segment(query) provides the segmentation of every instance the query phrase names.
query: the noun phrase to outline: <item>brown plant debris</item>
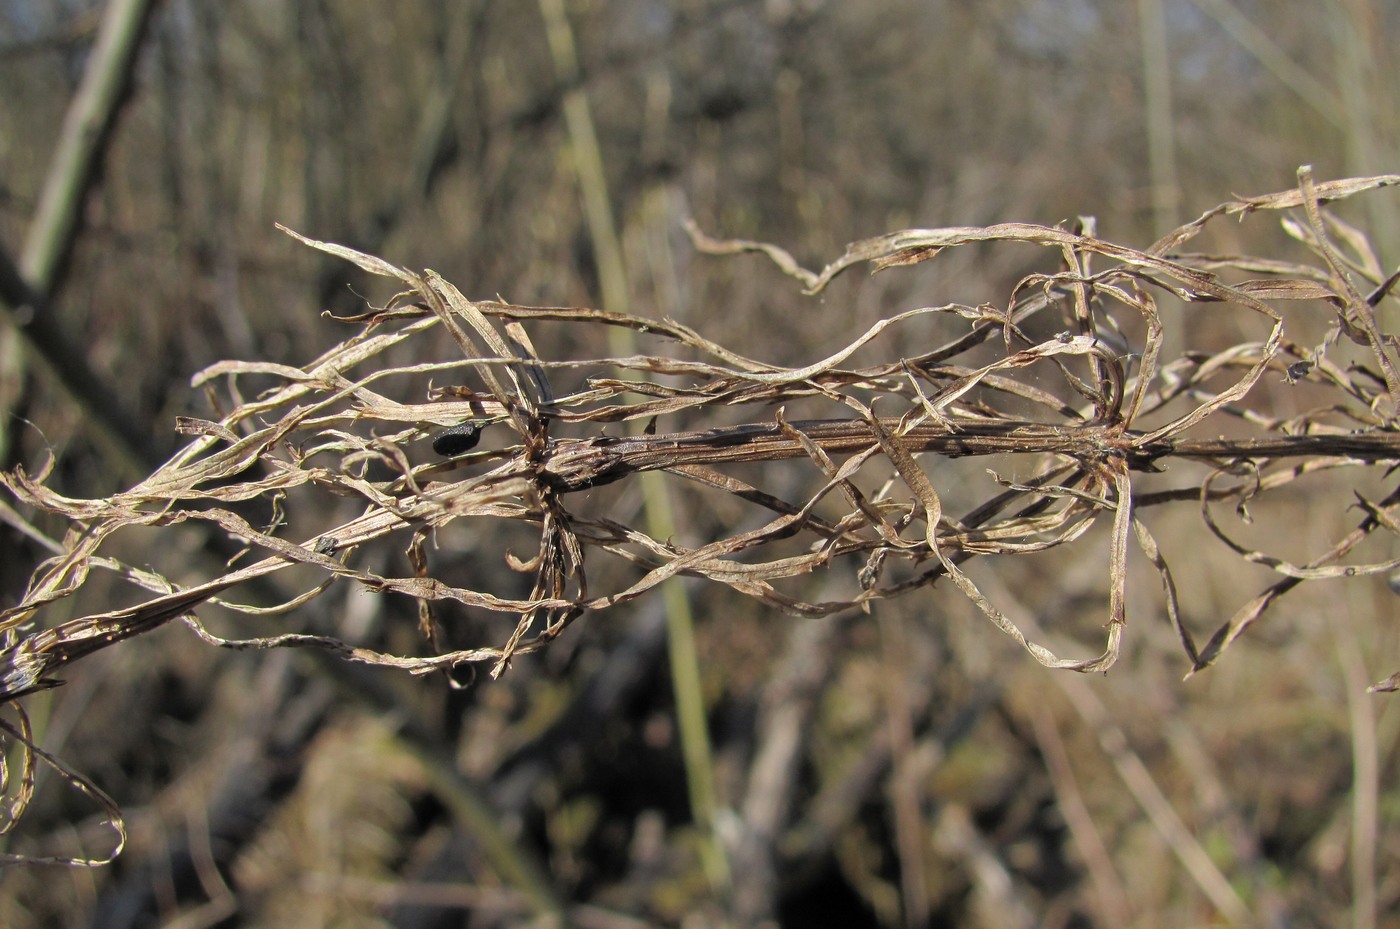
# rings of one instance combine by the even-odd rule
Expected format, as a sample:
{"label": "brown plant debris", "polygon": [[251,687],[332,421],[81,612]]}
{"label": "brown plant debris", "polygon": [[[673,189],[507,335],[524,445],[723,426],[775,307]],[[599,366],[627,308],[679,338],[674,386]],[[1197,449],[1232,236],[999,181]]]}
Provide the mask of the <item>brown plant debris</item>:
{"label": "brown plant debris", "polygon": [[[1142,251],[1099,239],[1087,221],[1075,229],[1022,224],[903,231],[855,243],[819,273],[805,270],[778,246],[692,235],[699,250],[719,254],[761,251],[814,294],[855,263],[896,270],[973,243],[1022,243],[1046,249],[1052,270],[1026,275],[1001,303],[926,305],[880,319],[838,352],[800,368],[780,367],[733,351],[678,323],[580,308],[536,308],[470,300],[433,271],[415,272],[342,246],[289,235],[402,286],[401,296],[352,320],[359,331],[303,368],[264,362],[222,362],[196,376],[195,387],[227,383],[229,411],[219,421],[181,420],[191,443],[137,486],[102,500],[63,497],[21,469],[0,478],[18,504],[6,520],[39,537],[22,510],[59,516],[72,527],[16,604],[0,613],[0,700],[11,701],[58,684],[60,671],[77,659],[182,617],[210,642],[237,648],[306,646],[415,673],[486,661],[497,676],[516,656],[540,649],[581,616],[640,598],[674,574],[709,578],[788,614],[824,617],[949,579],[1001,630],[1050,668],[1103,672],[1117,660],[1124,627],[1130,537],[1160,574],[1168,613],[1194,673],[1208,666],[1282,594],[1306,581],[1393,571],[1400,558],[1352,565],[1341,560],[1375,531],[1396,532],[1398,492],[1361,503],[1354,529],[1302,565],[1232,541],[1212,512],[1225,504],[1243,507],[1324,468],[1386,468],[1400,457],[1396,344],[1376,318],[1395,285],[1355,229],[1342,236],[1325,203],[1400,184],[1398,175],[1315,183],[1304,167],[1297,190],[1228,201]],[[1102,519],[1109,528],[1107,640],[1100,655],[1067,659],[1026,638],[963,570],[971,558],[1044,551],[1078,539]],[[224,640],[205,629],[194,611],[226,592],[300,564],[324,573],[324,581],[277,608],[230,608],[286,615],[339,581],[417,599],[428,646],[423,654],[388,654],[320,633],[288,631],[250,639]],[[1142,515],[1152,505],[1197,501],[1207,531],[1280,576],[1199,646],[1177,608],[1175,580]],[[626,480],[656,470],[767,511],[764,523],[690,548],[574,506],[584,491]],[[458,586],[432,573],[429,541],[450,522],[475,518],[521,522],[539,539],[534,556],[495,555],[533,579],[524,597]],[[263,557],[193,585],[117,560],[106,543],[128,526],[209,523]],[[1282,210],[1285,229],[1316,259],[1310,262],[1181,252],[1213,219]],[[604,359],[541,359],[526,330],[543,325],[628,328],[669,343],[668,353]],[[307,538],[288,538],[240,513],[249,500],[303,502],[319,494],[361,500],[361,515]],[[949,513],[930,469],[938,459],[974,456],[1018,473],[964,514]],[[447,600],[512,619],[495,642],[440,652],[431,605]],[[116,572],[146,595],[138,604],[45,624],[96,570]],[[815,482],[800,498],[747,483],[729,465],[782,459],[805,461]],[[817,603],[778,588],[783,580],[829,568],[850,571],[851,596]],[[929,316],[955,321],[959,334],[916,355],[895,350],[895,336]],[[1323,308],[1331,327],[1315,346],[1292,339],[1283,307]],[[656,424],[724,407],[753,409],[743,424],[664,432]],[[398,365],[403,346],[445,337],[460,347],[459,361]],[[406,577],[378,571],[359,553],[395,538],[415,569]],[[585,553],[622,559],[632,580],[601,591],[592,585]],[[1195,332],[1222,322],[1252,337],[1221,351],[1192,343]],[[1280,416],[1271,395],[1308,386],[1325,399],[1298,415]],[[826,418],[788,418],[785,404],[827,402]],[[244,399],[237,382],[254,376],[278,385]],[[1160,471],[1177,461],[1189,483],[1164,487]],[[888,360],[847,366],[883,349]],[[1164,301],[1183,308],[1164,319]]]}

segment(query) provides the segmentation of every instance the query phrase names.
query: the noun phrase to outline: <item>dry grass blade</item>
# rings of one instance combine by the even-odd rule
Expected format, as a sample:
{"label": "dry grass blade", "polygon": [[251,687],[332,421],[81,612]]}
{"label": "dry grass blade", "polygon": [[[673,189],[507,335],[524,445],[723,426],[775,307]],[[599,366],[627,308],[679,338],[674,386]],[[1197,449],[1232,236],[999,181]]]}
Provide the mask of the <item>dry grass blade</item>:
{"label": "dry grass blade", "polygon": [[[0,798],[3,802],[3,809],[0,813],[0,838],[13,830],[33,799],[37,757],[66,784],[96,804],[104,813],[103,825],[110,828],[115,836],[111,849],[103,856],[41,855],[23,855],[0,852],[0,864],[43,864],[79,867],[91,867],[109,864],[119,856],[126,844],[127,834],[125,822],[115,802],[97,786],[65,765],[58,759],[35,744],[27,715],[19,708],[17,724],[0,719],[0,787]],[[17,750],[13,755],[20,767],[17,780],[10,775],[11,746],[6,742],[12,742]]]}

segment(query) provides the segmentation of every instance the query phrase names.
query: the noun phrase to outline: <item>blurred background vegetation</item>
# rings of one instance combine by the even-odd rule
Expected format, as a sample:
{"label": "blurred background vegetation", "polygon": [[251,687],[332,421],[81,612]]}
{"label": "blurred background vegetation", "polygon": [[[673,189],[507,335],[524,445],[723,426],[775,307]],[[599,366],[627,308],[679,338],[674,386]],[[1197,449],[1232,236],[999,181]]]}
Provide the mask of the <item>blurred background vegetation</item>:
{"label": "blurred background vegetation", "polygon": [[[6,468],[58,454],[52,486],[75,497],[111,494],[177,447],[174,416],[210,414],[189,375],[225,357],[301,364],[349,334],[320,315],[387,297],[352,269],[290,241],[272,223],[439,272],[472,297],[542,305],[599,305],[676,318],[718,342],[775,364],[807,364],[882,317],[916,305],[1000,300],[1043,256],[1008,248],[968,249],[897,275],[849,275],[812,300],[760,259],[697,256],[680,227],[691,216],[709,233],[777,242],[817,267],[855,239],[901,228],[1096,218],[1102,237],[1138,246],[1228,197],[1288,188],[1304,162],[1322,179],[1400,170],[1400,4],[1387,0],[1279,4],[1253,0],[596,0],[493,3],[482,0],[173,0],[132,6],[134,60],[57,250],[41,261],[34,231],[67,112],[94,52],[105,4],[16,0],[0,5],[0,244],[42,301],[27,308],[112,407],[102,421],[6,323],[0,329],[0,438]],[[1137,584],[1126,657],[1108,678],[1049,673],[992,630],[962,598],[937,588],[856,616],[808,622],[764,613],[725,589],[671,584],[695,613],[695,659],[710,750],[682,748],[663,601],[578,624],[546,654],[518,660],[504,679],[451,690],[443,678],[334,672],[297,654],[218,652],[175,625],[73,667],[66,687],[31,702],[40,744],[94,779],[124,807],[133,838],[117,864],[99,870],[10,869],[0,874],[0,926],[502,926],[551,919],[578,926],[1400,926],[1400,706],[1363,690],[1400,663],[1393,594],[1381,583],[1307,586],[1283,601],[1221,665],[1191,680],[1145,571]],[[1102,618],[1102,563],[1089,546],[979,576],[1002,608],[1093,641]],[[1156,531],[1173,552],[1188,618],[1211,630],[1270,577],[1232,560],[1189,513]],[[410,648],[414,606],[347,589],[317,601],[301,621],[356,624],[370,641]],[[81,841],[89,810],[45,780],[11,852]],[[1400,260],[1400,209],[1386,191],[1347,207],[1390,269]],[[0,525],[0,607],[15,603],[42,549]],[[1201,250],[1266,254],[1284,241],[1272,219],[1217,226]],[[701,542],[724,508],[695,509],[683,491],[674,494],[676,537]],[[510,573],[476,560],[466,531],[444,540],[446,571]],[[1299,504],[1290,524],[1328,537],[1344,515]],[[190,577],[199,577],[198,540],[168,533],[161,546],[190,545]],[[608,345],[552,345],[541,352],[608,355]],[[487,620],[460,612],[445,619],[479,635]],[[642,506],[638,487],[616,505]]]}

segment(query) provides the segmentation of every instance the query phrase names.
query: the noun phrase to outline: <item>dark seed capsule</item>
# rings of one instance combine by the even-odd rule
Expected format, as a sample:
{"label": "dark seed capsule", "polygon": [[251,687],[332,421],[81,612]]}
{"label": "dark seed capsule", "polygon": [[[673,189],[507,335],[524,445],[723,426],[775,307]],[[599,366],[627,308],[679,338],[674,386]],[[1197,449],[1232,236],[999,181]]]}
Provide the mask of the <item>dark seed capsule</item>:
{"label": "dark seed capsule", "polygon": [[480,437],[481,426],[473,421],[450,427],[440,432],[433,438],[432,447],[435,453],[448,457],[458,455],[468,451],[477,445]]}

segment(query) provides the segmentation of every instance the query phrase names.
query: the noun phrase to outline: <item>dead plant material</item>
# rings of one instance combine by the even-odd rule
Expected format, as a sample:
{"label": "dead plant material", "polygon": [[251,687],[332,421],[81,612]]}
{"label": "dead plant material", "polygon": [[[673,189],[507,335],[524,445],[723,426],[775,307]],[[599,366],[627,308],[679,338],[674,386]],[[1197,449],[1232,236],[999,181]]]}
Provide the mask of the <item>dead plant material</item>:
{"label": "dead plant material", "polygon": [[[1194,672],[1207,668],[1279,596],[1305,581],[1394,571],[1400,558],[1352,565],[1341,560],[1372,533],[1396,531],[1400,491],[1361,504],[1354,530],[1300,565],[1232,541],[1212,513],[1224,504],[1240,510],[1322,468],[1387,468],[1400,457],[1396,339],[1382,330],[1376,308],[1397,297],[1364,236],[1323,209],[1326,203],[1400,184],[1396,175],[1316,183],[1304,167],[1296,190],[1226,202],[1142,251],[1098,239],[1089,220],[1072,229],[1025,224],[909,230],[858,242],[819,273],[805,270],[781,247],[691,235],[702,252],[762,252],[814,294],[853,264],[898,269],[973,243],[1024,243],[1048,250],[1051,269],[1024,277],[1002,303],[922,305],[878,321],[838,352],[800,368],[779,367],[723,347],[680,323],[579,308],[535,308],[469,300],[447,280],[341,246],[287,234],[403,286],[401,296],[352,320],[358,332],[303,368],[263,362],[222,362],[196,376],[195,387],[227,382],[229,411],[219,421],[181,420],[191,444],[131,490],[95,501],[61,496],[21,469],[0,478],[19,505],[64,518],[73,529],[36,571],[20,603],[0,613],[0,700],[11,701],[58,684],[60,671],[77,659],[182,617],[207,640],[229,648],[320,647],[356,661],[419,672],[487,661],[493,675],[557,637],[577,618],[642,597],[675,574],[710,578],[789,614],[824,617],[949,579],[1001,630],[1050,668],[1103,672],[1116,662],[1127,617],[1126,574],[1132,538],[1161,576],[1167,612]],[[971,558],[1044,551],[1078,539],[1103,519],[1109,528],[1107,640],[1100,655],[1067,659],[1026,638],[963,569]],[[194,611],[240,585],[300,564],[323,571],[325,581],[262,615],[288,613],[341,580],[418,600],[425,654],[386,654],[332,636],[294,631],[231,641],[207,631]],[[1142,514],[1152,505],[1197,501],[1205,528],[1243,557],[1282,575],[1199,646],[1177,607],[1175,579]],[[573,505],[585,492],[646,471],[661,471],[767,511],[764,523],[690,549]],[[534,579],[526,597],[456,586],[431,571],[433,533],[457,519],[486,518],[524,522],[539,539],[534,557],[497,556]],[[191,521],[209,523],[263,554],[261,560],[192,585],[116,560],[103,546],[128,526],[168,527]],[[1284,228],[1314,260],[1187,254],[1180,249],[1215,219],[1281,210]],[[541,359],[527,330],[543,325],[626,327],[670,343],[667,353],[602,359]],[[282,500],[293,489],[362,500],[362,515],[308,538],[287,538],[240,515],[250,501]],[[935,475],[938,459],[974,456],[1018,473],[961,516],[948,512]],[[79,591],[92,570],[116,572],[149,595],[136,605],[46,625],[43,617]],[[512,619],[495,644],[440,651],[432,605],[445,600]],[[795,500],[737,477],[728,465],[805,459],[815,478],[811,489]],[[851,596],[815,603],[774,586],[788,578],[839,567],[850,570]],[[893,338],[925,316],[955,319],[959,333],[919,354],[905,354]],[[385,360],[390,349],[444,338],[460,347],[461,361],[396,365]],[[658,431],[658,421],[694,418],[721,407],[753,407],[749,423],[683,431]],[[586,552],[614,555],[633,567],[632,582],[603,591],[591,587]],[[405,577],[374,571],[356,553],[396,538],[415,568]],[[1330,322],[1321,340],[1294,340],[1283,308],[1318,309]],[[1224,321],[1253,337],[1220,351],[1194,338]],[[838,416],[788,419],[784,405],[827,402]],[[1277,394],[1306,388],[1309,406],[1285,417]],[[238,379],[273,378],[279,385],[244,399]],[[1178,461],[1188,483],[1164,487],[1160,472]],[[431,378],[467,374],[473,383],[433,388]],[[884,347],[888,361],[847,366]],[[510,441],[476,445],[492,432]],[[881,480],[862,469],[884,462]]]}

